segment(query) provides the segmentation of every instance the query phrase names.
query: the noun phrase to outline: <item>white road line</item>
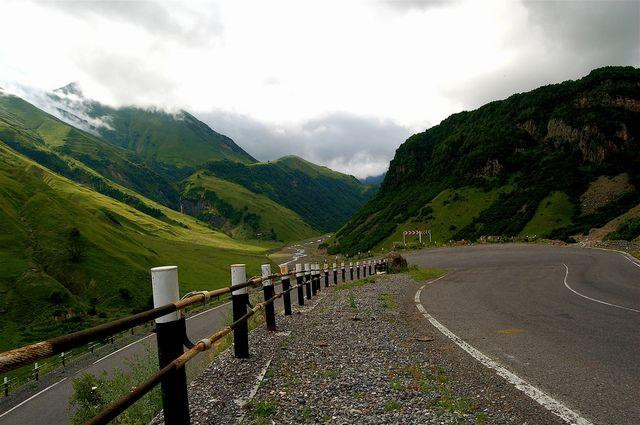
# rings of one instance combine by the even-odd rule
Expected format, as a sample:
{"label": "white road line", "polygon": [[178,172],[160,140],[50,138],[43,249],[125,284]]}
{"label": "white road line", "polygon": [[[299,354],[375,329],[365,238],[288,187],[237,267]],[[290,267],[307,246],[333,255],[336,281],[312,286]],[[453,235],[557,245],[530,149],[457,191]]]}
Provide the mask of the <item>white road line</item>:
{"label": "white road line", "polygon": [[564,280],[565,287],[577,295],[591,301],[599,303],[613,307],[630,311],[640,313],[640,310],[632,308],[626,307],[596,299],[582,294],[578,292],[569,286],[567,279],[568,279],[569,269],[567,265],[563,263],[563,264],[566,269]]}
{"label": "white road line", "polygon": [[35,394],[29,398],[23,401],[0,415],[0,419],[1,418],[16,409],[35,398],[41,394],[45,392],[51,388],[66,380],[67,379],[66,377],[61,380],[45,388],[39,392]]}
{"label": "white road line", "polygon": [[[577,412],[569,408],[559,401],[551,397],[539,389],[513,373],[460,338],[439,322],[434,318],[425,310],[420,301],[421,290],[426,286],[424,284],[415,294],[416,307],[431,324],[465,351],[485,366],[496,371],[498,375],[502,377],[532,399],[551,412],[570,424],[583,425],[593,425],[590,421],[583,417]],[[434,280],[426,283],[433,283]]]}

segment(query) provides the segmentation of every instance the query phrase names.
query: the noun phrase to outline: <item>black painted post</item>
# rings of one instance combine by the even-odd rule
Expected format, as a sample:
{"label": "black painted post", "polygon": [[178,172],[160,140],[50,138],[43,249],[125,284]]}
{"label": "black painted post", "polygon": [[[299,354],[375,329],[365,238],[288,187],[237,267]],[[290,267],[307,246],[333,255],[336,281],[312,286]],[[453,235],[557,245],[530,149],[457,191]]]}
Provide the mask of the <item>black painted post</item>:
{"label": "black painted post", "polygon": [[354,263],[350,262],[349,267],[350,280],[353,281],[354,277],[354,273],[353,264]]}
{"label": "black painted post", "polygon": [[358,262],[360,261],[356,262],[356,272],[357,278],[359,281],[360,277],[360,262]]}
{"label": "black painted post", "polygon": [[297,293],[298,305],[303,307],[304,303],[304,288],[303,286],[304,280],[303,271],[302,273],[303,265],[301,264],[296,264],[296,284],[298,285],[297,289]]}
{"label": "black painted post", "polygon": [[346,275],[345,264],[343,261],[341,264],[341,272],[342,282],[344,283],[346,279]]}
{"label": "black painted post", "polygon": [[[265,305],[265,319],[268,331],[276,332],[276,328],[275,307],[274,302],[270,302]],[[272,279],[264,279],[262,283],[263,283],[263,287],[264,301],[271,299],[275,295],[275,291]],[[271,275],[271,268],[270,264],[263,264],[261,267],[262,277],[265,278]]]}
{"label": "black painted post", "polygon": [[367,272],[367,270],[366,261],[363,261],[362,264],[362,272],[363,278],[366,278]]}
{"label": "black painted post", "polygon": [[325,287],[329,287],[329,272],[328,265],[326,262],[324,265],[324,273]]}
{"label": "black painted post", "polygon": [[333,282],[336,287],[338,283],[337,274],[337,263],[334,262],[332,265],[333,267]]}
{"label": "black painted post", "polygon": [[313,296],[316,296],[319,289],[318,280],[318,275],[317,264],[313,263],[312,264],[312,273],[311,271],[312,277],[312,290]]}
{"label": "black painted post", "polygon": [[3,379],[4,395],[6,397],[8,397],[9,393],[9,387],[8,378],[6,375]]}
{"label": "black painted post", "polygon": [[305,286],[307,299],[309,300],[312,298],[311,281],[311,266],[309,263],[305,263]]}
{"label": "black painted post", "polygon": [[[164,421],[166,425],[189,424],[190,418],[188,402],[186,372],[185,368],[178,368],[167,374],[161,381],[161,387]],[[159,367],[163,368],[176,358],[183,354],[183,343],[186,332],[186,323],[179,310],[155,319],[156,335],[159,363]],[[151,268],[153,301],[154,307],[158,307],[179,301],[178,266],[172,266]]]}
{"label": "black painted post", "polygon": [[368,265],[369,271],[369,275],[372,275],[372,262],[374,261],[370,260],[369,259]]}
{"label": "black painted post", "polygon": [[315,266],[316,276],[316,280],[317,292],[320,292],[321,290],[321,271],[319,263],[316,263]]}
{"label": "black painted post", "polygon": [[291,292],[289,291],[290,287],[290,277],[287,275],[288,271],[288,266],[289,265],[285,264],[281,266],[281,271],[282,277],[281,279],[283,295],[284,315],[292,315],[291,300]]}
{"label": "black painted post", "polygon": [[[248,329],[248,324],[245,320],[234,329],[234,353],[236,358],[249,358]],[[232,299],[233,321],[237,321],[242,317],[247,314],[247,307],[249,303],[248,287],[243,288],[232,291]],[[237,285],[246,282],[246,268],[245,264],[235,264],[231,266],[231,281],[232,285]]]}

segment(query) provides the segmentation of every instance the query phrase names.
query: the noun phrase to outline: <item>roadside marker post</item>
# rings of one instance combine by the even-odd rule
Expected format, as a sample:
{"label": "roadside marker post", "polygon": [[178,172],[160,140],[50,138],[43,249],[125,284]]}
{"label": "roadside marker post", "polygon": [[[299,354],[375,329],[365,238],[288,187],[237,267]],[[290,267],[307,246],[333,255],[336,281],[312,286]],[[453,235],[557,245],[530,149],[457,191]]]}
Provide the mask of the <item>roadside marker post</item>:
{"label": "roadside marker post", "polygon": [[312,295],[315,296],[317,295],[317,275],[316,264],[312,262],[311,267],[311,283]]}
{"label": "roadside marker post", "polygon": [[291,295],[289,291],[290,287],[290,277],[284,275],[288,274],[288,264],[282,264],[280,270],[281,274],[283,275],[281,279],[282,287],[284,294],[283,296],[284,312],[285,315],[292,315],[291,300]]}
{"label": "roadside marker post", "polygon": [[[249,358],[248,329],[248,325],[247,321],[242,321],[234,330],[234,353],[236,358]],[[248,287],[245,287],[232,291],[232,299],[233,319],[234,323],[247,314],[247,307],[249,303]],[[246,282],[246,268],[245,264],[235,264],[231,266],[231,282],[232,286],[241,284]]]}
{"label": "roadside marker post", "polygon": [[308,262],[304,264],[305,272],[305,282],[306,296],[309,301],[312,297],[311,282],[311,275],[310,277],[311,271],[311,266]]}
{"label": "roadside marker post", "polygon": [[[191,422],[188,405],[186,371],[184,367],[168,373],[166,377],[161,380],[161,388],[164,420],[167,425],[187,424]],[[164,367],[183,354],[183,343],[186,332],[185,320],[181,315],[180,311],[175,311],[155,319],[158,356],[160,369]],[[162,306],[179,301],[179,292],[178,269],[177,265],[151,268],[152,289],[154,308]]]}
{"label": "roadside marker post", "polygon": [[358,281],[360,278],[360,263],[358,260],[356,263],[356,274]]}
{"label": "roadside marker post", "polygon": [[345,264],[343,261],[341,264],[341,274],[343,284],[345,282],[346,276]]}
{"label": "roadside marker post", "polygon": [[[268,331],[276,332],[276,325],[275,310],[274,303],[270,303],[266,304],[265,309],[265,318]],[[263,289],[264,301],[271,299],[275,294],[274,286],[271,279],[264,279],[262,283],[263,285]],[[263,278],[267,277],[271,275],[271,268],[270,264],[263,264],[261,267],[262,276]]]}
{"label": "roadside marker post", "polygon": [[34,377],[35,381],[39,381],[39,367],[38,362],[35,362],[34,367]]}
{"label": "roadside marker post", "polygon": [[363,261],[363,262],[362,266],[363,278],[365,278],[367,274],[367,261]]}
{"label": "roadside marker post", "polygon": [[319,292],[321,289],[321,272],[319,263],[315,263],[315,267],[316,285],[316,292]]}
{"label": "roadside marker post", "polygon": [[349,265],[350,280],[353,281],[354,277],[354,275],[353,262],[350,262]]}
{"label": "roadside marker post", "polygon": [[333,282],[336,287],[338,283],[337,276],[337,263],[334,262],[332,265],[333,267]]}
{"label": "roadside marker post", "polygon": [[4,395],[6,397],[8,397],[9,393],[9,387],[8,378],[6,375],[3,379]]}
{"label": "roadside marker post", "polygon": [[303,265],[299,263],[297,264],[296,265],[296,282],[298,286],[297,289],[297,293],[298,305],[303,307],[304,303],[304,291],[303,284],[304,280],[303,271]]}

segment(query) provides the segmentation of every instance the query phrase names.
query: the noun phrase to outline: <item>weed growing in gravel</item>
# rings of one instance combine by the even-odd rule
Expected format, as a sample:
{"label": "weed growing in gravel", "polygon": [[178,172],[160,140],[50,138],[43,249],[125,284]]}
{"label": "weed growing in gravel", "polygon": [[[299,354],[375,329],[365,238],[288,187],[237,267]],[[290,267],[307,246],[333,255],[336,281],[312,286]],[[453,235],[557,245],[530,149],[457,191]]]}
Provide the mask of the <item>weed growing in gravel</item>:
{"label": "weed growing in gravel", "polygon": [[264,418],[272,416],[276,413],[277,409],[277,404],[273,401],[262,401],[260,402],[252,402],[248,403],[246,407],[250,410],[250,414],[255,418]]}
{"label": "weed growing in gravel", "polygon": [[403,405],[399,402],[395,401],[389,401],[384,404],[384,410],[389,411],[400,409],[402,406]]}
{"label": "weed growing in gravel", "polygon": [[426,268],[420,267],[413,265],[408,268],[407,273],[411,279],[417,282],[420,282],[439,277],[447,273],[447,270],[435,268]]}
{"label": "weed growing in gravel", "polygon": [[367,284],[374,283],[376,278],[370,277],[362,279],[358,280],[357,280],[347,283],[342,284],[337,286],[336,287],[337,290],[344,290],[351,289],[363,286]]}
{"label": "weed growing in gravel", "polygon": [[323,377],[331,379],[335,379],[338,375],[338,371],[334,369],[329,369],[327,370],[326,370],[321,373]]}
{"label": "weed growing in gravel", "polygon": [[351,308],[355,310],[358,308],[356,303],[355,298],[352,292],[350,292],[349,295],[349,303]]}
{"label": "weed growing in gravel", "polygon": [[275,370],[271,369],[268,369],[265,373],[264,377],[268,379],[272,378],[276,376],[276,374]]}
{"label": "weed growing in gravel", "polygon": [[403,385],[400,381],[396,380],[395,380],[391,382],[391,387],[393,390],[400,391],[404,389]]}
{"label": "weed growing in gravel", "polygon": [[380,301],[384,309],[393,309],[397,308],[397,304],[395,298],[392,294],[385,293],[381,293],[379,297],[379,301]]}

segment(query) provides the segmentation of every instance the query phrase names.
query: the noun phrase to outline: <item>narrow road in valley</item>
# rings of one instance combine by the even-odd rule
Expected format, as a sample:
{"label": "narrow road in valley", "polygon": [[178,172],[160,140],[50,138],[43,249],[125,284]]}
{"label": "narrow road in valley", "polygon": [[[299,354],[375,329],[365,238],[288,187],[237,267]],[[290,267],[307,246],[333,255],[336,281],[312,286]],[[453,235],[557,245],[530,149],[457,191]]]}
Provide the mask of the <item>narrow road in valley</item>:
{"label": "narrow road in valley", "polygon": [[[628,255],[614,251],[534,245],[487,245],[413,252],[407,256],[409,263],[422,266],[447,268],[450,272],[444,278],[426,284],[415,301],[445,329],[482,353],[506,369],[565,405],[593,423],[610,424],[640,424],[640,262]],[[425,319],[425,326],[432,327]]]}
{"label": "narrow road in valley", "polygon": [[[15,400],[13,404],[4,406],[0,411],[0,425],[9,424],[33,425],[52,424],[65,424],[69,422],[70,414],[68,408],[73,391],[73,379],[84,373],[100,374],[104,371],[108,372],[125,367],[127,361],[132,359],[137,355],[144,356],[150,346],[155,354],[156,341],[154,332],[143,337],[113,352],[90,363],[88,367],[83,368],[71,375],[54,382],[50,385],[23,399]],[[209,335],[229,322],[231,318],[231,303],[226,303],[187,318],[187,333],[192,341],[196,341]],[[305,249],[296,249],[297,256],[294,260],[306,261],[308,254]],[[297,303],[297,290],[291,292],[291,303]],[[206,356],[200,355],[190,363],[206,361]],[[282,299],[276,301],[276,309],[282,309]]]}

